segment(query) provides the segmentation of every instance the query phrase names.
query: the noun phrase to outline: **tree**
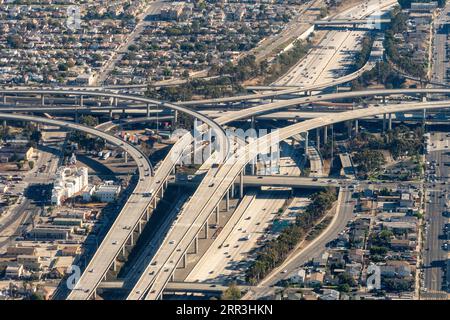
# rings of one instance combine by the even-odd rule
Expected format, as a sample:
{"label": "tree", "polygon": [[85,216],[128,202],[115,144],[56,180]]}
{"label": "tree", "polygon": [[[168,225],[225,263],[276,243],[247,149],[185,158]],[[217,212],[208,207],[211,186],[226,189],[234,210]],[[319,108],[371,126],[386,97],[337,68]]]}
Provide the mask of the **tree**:
{"label": "tree", "polygon": [[21,171],[23,169],[24,163],[22,159],[21,161],[17,161],[16,164],[18,171]]}
{"label": "tree", "polygon": [[98,123],[98,118],[95,117],[91,115],[83,115],[80,119],[80,123],[86,126],[93,127],[97,126],[99,122]]}
{"label": "tree", "polygon": [[31,171],[33,169],[35,164],[34,161],[30,161],[29,160],[28,165]]}
{"label": "tree", "polygon": [[36,292],[35,292],[31,294],[30,299],[31,300],[45,300],[45,299],[42,293]]}
{"label": "tree", "polygon": [[221,298],[223,300],[238,300],[240,299],[242,295],[241,290],[237,287],[235,283],[232,283],[225,291],[222,295]]}
{"label": "tree", "polygon": [[14,49],[19,49],[23,47],[23,42],[22,38],[18,35],[9,35],[7,38],[7,42],[10,47]]}

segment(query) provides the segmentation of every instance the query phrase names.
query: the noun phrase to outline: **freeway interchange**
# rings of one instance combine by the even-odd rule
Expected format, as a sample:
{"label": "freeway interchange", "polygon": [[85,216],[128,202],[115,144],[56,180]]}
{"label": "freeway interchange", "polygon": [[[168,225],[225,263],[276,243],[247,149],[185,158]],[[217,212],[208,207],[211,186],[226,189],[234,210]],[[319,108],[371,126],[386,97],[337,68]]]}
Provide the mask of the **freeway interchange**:
{"label": "freeway interchange", "polygon": [[[179,265],[186,265],[186,256],[190,247],[197,246],[197,235],[204,230],[207,234],[209,220],[219,209],[221,201],[226,199],[227,205],[231,197],[244,198],[243,185],[253,185],[320,187],[335,187],[340,189],[339,199],[343,202],[328,229],[299,254],[289,259],[280,267],[290,272],[313,257],[342,229],[353,214],[353,206],[348,204],[351,194],[346,187],[353,184],[352,180],[334,181],[327,178],[298,178],[245,176],[246,169],[258,156],[270,153],[281,142],[313,130],[330,127],[334,124],[383,115],[450,108],[450,100],[436,101],[426,101],[426,97],[437,94],[450,95],[450,88],[377,89],[324,94],[323,89],[333,88],[358,78],[365,72],[373,69],[376,63],[372,55],[362,68],[351,73],[330,79],[319,75],[332,73],[329,66],[337,63],[340,51],[333,48],[332,58],[323,63],[323,68],[312,83],[298,83],[304,77],[299,70],[308,69],[314,62],[304,65],[299,64],[285,80],[272,86],[253,87],[258,93],[230,97],[168,103],[100,88],[68,88],[52,89],[20,88],[0,89],[4,104],[0,108],[0,119],[32,121],[78,130],[103,138],[109,143],[120,147],[135,160],[138,170],[139,181],[93,257],[84,270],[74,289],[66,297],[71,300],[84,300],[93,298],[109,270],[116,270],[116,260],[127,248],[133,246],[156,206],[163,197],[176,166],[193,153],[195,137],[189,132],[182,134],[155,171],[145,155],[138,149],[116,137],[101,131],[70,122],[17,113],[50,113],[107,112],[121,109],[124,113],[136,111],[147,113],[147,117],[127,121],[153,121],[149,116],[149,104],[161,109],[175,111],[166,117],[176,118],[176,112],[182,112],[203,122],[197,129],[201,133],[212,131],[216,138],[212,155],[205,160],[200,169],[207,173],[195,184],[196,190],[162,240],[147,263],[141,262],[143,269],[139,274],[133,275],[135,282],[128,290],[126,298],[130,300],[153,300],[160,299]],[[371,97],[404,96],[417,94],[425,100],[419,103],[375,104],[349,111],[328,113],[320,112],[311,115],[308,120],[289,125],[251,141],[240,141],[225,131],[226,127],[237,121],[263,115],[270,116],[281,110],[287,110],[287,119],[293,118],[288,109],[321,102]],[[213,106],[224,109],[231,103],[241,103],[245,106],[237,111],[220,112],[217,117],[210,117],[195,109],[204,106]],[[358,24],[365,22],[356,16],[351,21],[339,18],[320,22],[325,25]],[[85,103],[89,99],[113,99],[112,104],[104,106],[90,106]],[[273,285],[283,277],[279,274],[273,274],[261,282],[259,286]],[[441,251],[437,257],[433,248],[425,257],[427,262],[443,258]],[[441,210],[442,200],[427,207],[432,213]],[[53,105],[56,99],[71,101],[68,105],[62,106]],[[106,130],[120,124],[112,121],[100,127]],[[261,297],[265,291],[257,286],[254,297]],[[429,279],[444,276],[431,269]],[[360,18],[370,15],[379,6],[375,5]],[[432,224],[431,230],[433,237],[437,232],[438,224]],[[439,290],[435,284],[427,282],[427,286]],[[385,6],[389,7],[396,1],[385,1]],[[37,101],[38,107],[27,104],[31,101]],[[245,101],[257,104],[246,108]],[[439,191],[431,191],[434,198]],[[434,249],[438,244],[430,243]],[[342,45],[347,40],[338,41]],[[327,39],[331,44],[334,39]],[[22,96],[25,100],[19,103]]]}

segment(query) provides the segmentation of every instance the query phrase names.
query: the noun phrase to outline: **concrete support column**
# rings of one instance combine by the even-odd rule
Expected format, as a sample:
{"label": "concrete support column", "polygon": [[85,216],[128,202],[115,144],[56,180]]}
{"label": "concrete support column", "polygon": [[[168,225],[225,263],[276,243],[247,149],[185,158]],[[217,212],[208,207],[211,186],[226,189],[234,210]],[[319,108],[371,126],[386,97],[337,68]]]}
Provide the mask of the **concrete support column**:
{"label": "concrete support column", "polygon": [[138,223],[138,233],[141,234],[142,232],[142,223],[140,220]]}
{"label": "concrete support column", "polygon": [[324,144],[327,144],[328,138],[328,126],[324,126],[324,135],[323,140]]}
{"label": "concrete support column", "polygon": [[270,174],[272,174],[273,162],[273,146],[271,146],[270,149],[270,159],[269,157],[270,161]]}
{"label": "concrete support column", "polygon": [[118,98],[116,97],[114,98],[113,99],[113,103],[114,107],[117,107],[118,105]]}
{"label": "concrete support column", "polygon": [[392,113],[389,113],[388,120],[388,129],[389,131],[392,130]]}
{"label": "concrete support column", "polygon": [[147,102],[146,107],[146,116],[149,117],[150,117],[150,106]]}
{"label": "concrete support column", "polygon": [[240,178],[240,198],[243,198],[244,194],[244,171],[241,171]]}
{"label": "concrete support column", "polygon": [[174,110],[174,117],[173,121],[174,125],[177,123],[178,119],[178,110]]}
{"label": "concrete support column", "polygon": [[132,232],[129,239],[130,239],[130,245],[133,246],[134,244],[134,232]]}
{"label": "concrete support column", "polygon": [[252,116],[251,119],[251,128],[254,129],[255,129],[255,116]]}
{"label": "concrete support column", "polygon": [[153,199],[153,208],[156,208],[157,204],[157,199],[156,195]]}
{"label": "concrete support column", "polygon": [[160,190],[161,194],[161,198],[165,197],[164,196],[164,184],[163,184]]}
{"label": "concrete support column", "polygon": [[309,144],[309,133],[307,130],[305,133],[305,139],[304,143],[305,149],[304,157],[307,158],[307,156],[308,152],[307,152]]}
{"label": "concrete support column", "polygon": [[218,205],[216,208],[215,219],[215,223],[218,224],[219,224],[220,220],[220,209]]}
{"label": "concrete support column", "polygon": [[357,118],[355,121],[355,134],[358,134],[359,132],[359,121]]}
{"label": "concrete support column", "polygon": [[146,211],[146,220],[149,221],[150,217],[150,211],[148,208]]}
{"label": "concrete support column", "polygon": [[320,128],[316,128],[316,144],[318,151],[320,148]]}
{"label": "concrete support column", "polygon": [[112,264],[112,269],[115,273],[117,270],[117,264],[115,259]]}
{"label": "concrete support column", "polygon": [[125,258],[126,253],[126,249],[125,246],[126,245],[122,246],[122,254]]}
{"label": "concrete support column", "polygon": [[111,109],[109,109],[109,117],[111,121],[113,118],[113,110]]}
{"label": "concrete support column", "polygon": [[231,198],[234,198],[235,194],[235,186],[233,181],[233,184],[231,186],[231,196],[230,194]]}
{"label": "concrete support column", "polygon": [[124,154],[124,162],[127,163],[128,163],[128,152],[125,151]]}
{"label": "concrete support column", "polygon": [[226,211],[228,212],[230,209],[230,202],[229,193],[229,189],[226,193]]}
{"label": "concrete support column", "polygon": [[198,252],[198,236],[196,236],[194,240],[194,253],[197,254]]}
{"label": "concrete support column", "polygon": [[181,268],[186,268],[187,266],[187,257],[186,253],[184,254],[183,255],[183,267]]}
{"label": "concrete support column", "polygon": [[382,130],[383,134],[386,130],[386,114],[383,114]]}
{"label": "concrete support column", "polygon": [[206,221],[204,226],[205,230],[205,239],[208,239],[209,234],[209,230],[208,221]]}
{"label": "concrete support column", "polygon": [[45,98],[44,94],[41,94],[41,106],[45,106]]}
{"label": "concrete support column", "polygon": [[82,94],[80,97],[80,99],[79,103],[80,107],[83,107],[84,105],[84,98]]}
{"label": "concrete support column", "polygon": [[5,104],[6,106],[7,101],[7,97],[5,93],[3,96],[3,104]]}

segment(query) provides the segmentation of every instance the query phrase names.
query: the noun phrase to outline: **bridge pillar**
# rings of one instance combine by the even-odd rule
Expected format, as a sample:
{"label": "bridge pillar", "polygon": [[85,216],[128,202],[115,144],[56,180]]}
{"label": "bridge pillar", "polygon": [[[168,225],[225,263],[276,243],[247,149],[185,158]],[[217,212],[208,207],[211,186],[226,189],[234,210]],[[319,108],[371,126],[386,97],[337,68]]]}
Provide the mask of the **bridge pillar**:
{"label": "bridge pillar", "polygon": [[254,129],[255,129],[255,116],[252,116],[251,119],[251,128]]}
{"label": "bridge pillar", "polygon": [[5,93],[3,96],[3,104],[5,104],[6,106],[7,101],[7,97]]}
{"label": "bridge pillar", "polygon": [[327,144],[328,136],[328,131],[327,133],[328,129],[328,126],[324,126],[324,135],[323,140],[324,144]]}
{"label": "bridge pillar", "polygon": [[386,130],[386,114],[383,114],[382,130],[383,134]]}
{"label": "bridge pillar", "polygon": [[125,246],[126,245],[122,246],[122,254],[124,258],[126,254],[126,247]]}
{"label": "bridge pillar", "polygon": [[156,195],[153,199],[153,209],[155,209],[157,205],[157,199]]}
{"label": "bridge pillar", "polygon": [[194,254],[197,254],[198,252],[198,236],[196,236],[194,240]]}
{"label": "bridge pillar", "polygon": [[111,109],[109,109],[109,119],[112,120],[113,118],[113,110]]}
{"label": "bridge pillar", "polygon": [[392,129],[392,113],[389,113],[388,120],[388,130],[391,131]]}
{"label": "bridge pillar", "polygon": [[114,258],[112,265],[112,269],[115,273],[117,270],[117,264],[115,259]]}
{"label": "bridge pillar", "polygon": [[230,209],[230,203],[229,190],[227,190],[226,195],[226,211],[228,212]]}
{"label": "bridge pillar", "polygon": [[134,229],[133,232],[130,234],[130,238],[128,238],[129,241],[128,245],[132,246],[133,244],[134,246]]}
{"label": "bridge pillar", "polygon": [[205,230],[205,239],[208,239],[209,232],[207,231],[209,231],[208,228],[208,221],[206,221],[204,226]]}
{"label": "bridge pillar", "polygon": [[173,127],[178,121],[178,110],[174,110]]}
{"label": "bridge pillar", "polygon": [[3,128],[5,129],[7,126],[7,121],[5,120],[3,120]]}
{"label": "bridge pillar", "polygon": [[127,163],[128,163],[128,152],[125,151],[124,154],[124,162]]}
{"label": "bridge pillar", "polygon": [[244,194],[244,171],[241,171],[240,176],[240,198],[243,198]]}
{"label": "bridge pillar", "polygon": [[80,107],[83,107],[84,105],[84,99],[82,94],[80,97],[79,103]]}
{"label": "bridge pillar", "polygon": [[146,211],[146,221],[148,222],[150,218],[150,213],[149,206]]}
{"label": "bridge pillar", "polygon": [[320,148],[320,128],[316,128],[316,144],[318,151]]}
{"label": "bridge pillar", "polygon": [[141,220],[139,220],[138,225],[138,234],[141,234],[142,232],[142,227]]}
{"label": "bridge pillar", "polygon": [[307,158],[309,142],[309,133],[307,130],[305,133],[305,138],[304,145],[305,151],[304,155],[305,159]]}
{"label": "bridge pillar", "polygon": [[357,118],[355,121],[355,134],[358,134],[359,132],[359,121]]}
{"label": "bridge pillar", "polygon": [[185,252],[183,255],[183,267],[181,268],[186,268],[187,266],[187,256]]}
{"label": "bridge pillar", "polygon": [[234,181],[233,184],[231,186],[231,195],[230,193],[231,198],[234,198],[235,194],[235,190]]}
{"label": "bridge pillar", "polygon": [[215,223],[218,224],[219,224],[220,218],[220,211],[219,204],[216,208],[215,217]]}
{"label": "bridge pillar", "polygon": [[163,184],[160,190],[161,198],[165,197],[164,196],[164,184]]}
{"label": "bridge pillar", "polygon": [[41,106],[45,106],[45,98],[44,94],[41,94]]}

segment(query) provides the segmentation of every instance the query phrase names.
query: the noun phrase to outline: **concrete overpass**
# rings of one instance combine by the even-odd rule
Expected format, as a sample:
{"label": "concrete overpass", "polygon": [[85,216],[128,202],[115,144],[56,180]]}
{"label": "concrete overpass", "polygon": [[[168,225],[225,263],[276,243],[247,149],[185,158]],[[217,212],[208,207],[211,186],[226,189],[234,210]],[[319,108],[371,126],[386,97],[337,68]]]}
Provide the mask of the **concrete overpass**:
{"label": "concrete overpass", "polygon": [[[177,223],[169,233],[166,239],[172,239],[164,241],[144,273],[140,280],[129,295],[127,299],[158,299],[161,295],[164,288],[171,278],[176,266],[180,264],[185,257],[185,253],[201,229],[207,226],[210,215],[217,207],[224,196],[229,196],[229,191],[237,178],[243,180],[243,171],[246,165],[259,154],[267,153],[272,146],[296,134],[336,123],[373,115],[420,110],[425,108],[434,109],[450,107],[450,101],[436,102],[397,105],[369,108],[345,112],[331,116],[325,116],[295,124],[266,135],[238,150],[235,157],[230,158],[216,171],[205,177],[184,211],[190,214],[182,214]],[[241,196],[243,183],[241,186]],[[191,214],[196,211],[196,215]]]}
{"label": "concrete overpass", "polygon": [[[211,283],[187,282],[169,282],[166,287],[164,291],[167,293],[189,293],[212,294],[221,294],[227,290],[229,287],[221,284]],[[124,283],[123,281],[114,281],[110,282],[102,282],[98,289],[114,289],[118,290],[123,289]],[[252,287],[246,286],[241,285],[236,287],[242,291],[245,291]]]}
{"label": "concrete overpass", "polygon": [[3,97],[4,103],[8,94],[21,95],[39,95],[41,99],[41,106],[45,107],[45,97],[50,95],[57,96],[75,96],[79,97],[79,103],[80,107],[84,107],[84,98],[89,96],[92,97],[105,97],[114,99],[114,106],[117,106],[119,100],[127,101],[146,104],[147,108],[151,105],[157,105],[158,107],[171,109],[177,112],[183,112],[200,120],[209,126],[217,138],[217,150],[219,154],[220,160],[226,159],[229,151],[229,142],[223,128],[213,120],[202,114],[194,110],[170,103],[158,101],[153,99],[149,99],[144,97],[112,93],[107,91],[85,90],[70,90],[62,89],[58,90],[40,89],[0,89],[0,93]]}
{"label": "concrete overpass", "polygon": [[[290,176],[262,176],[244,175],[243,182],[244,186],[251,187],[269,186],[276,187],[304,188],[309,189],[314,189],[332,187],[337,187],[353,183],[349,180],[343,179],[315,178]],[[178,180],[172,180],[168,183],[171,184],[195,188],[201,183],[200,181]],[[238,181],[234,181],[235,187],[241,183]]]}

